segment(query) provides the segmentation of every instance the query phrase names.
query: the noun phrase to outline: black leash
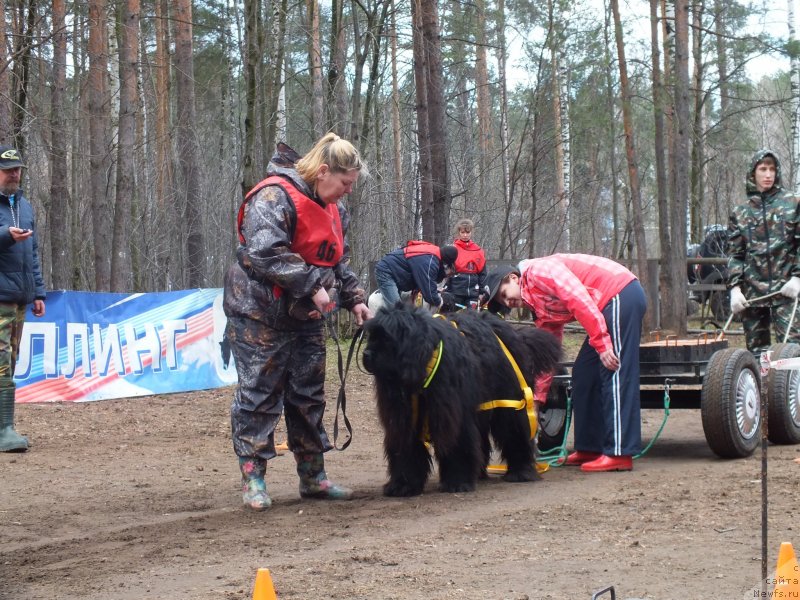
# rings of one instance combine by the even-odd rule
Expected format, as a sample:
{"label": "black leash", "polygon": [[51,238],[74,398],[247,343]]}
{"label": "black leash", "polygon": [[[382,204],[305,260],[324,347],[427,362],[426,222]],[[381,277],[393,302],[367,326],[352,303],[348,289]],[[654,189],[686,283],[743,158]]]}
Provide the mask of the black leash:
{"label": "black leash", "polygon": [[[341,451],[345,450],[350,444],[353,438],[353,432],[351,424],[346,414],[346,396],[345,385],[346,379],[354,353],[359,349],[363,338],[363,327],[359,327],[352,338],[345,365],[343,358],[336,327],[332,319],[328,321],[332,339],[333,338],[337,348],[338,371],[340,382],[340,387],[338,392],[335,416],[333,428],[333,444],[335,449]],[[341,447],[337,446],[339,434],[339,415],[340,409],[345,428],[347,429],[348,437]]]}

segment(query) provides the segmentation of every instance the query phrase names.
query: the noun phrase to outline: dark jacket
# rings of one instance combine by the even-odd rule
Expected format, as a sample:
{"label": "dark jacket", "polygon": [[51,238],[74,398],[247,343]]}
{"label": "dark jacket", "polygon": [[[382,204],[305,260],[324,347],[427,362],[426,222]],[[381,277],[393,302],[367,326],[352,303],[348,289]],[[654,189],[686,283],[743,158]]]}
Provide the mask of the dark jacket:
{"label": "dark jacket", "polygon": [[441,303],[441,297],[437,288],[437,283],[445,278],[446,274],[441,261],[437,256],[430,254],[406,257],[404,253],[404,248],[400,247],[386,254],[375,266],[376,272],[381,271],[391,276],[397,286],[399,292],[420,291],[425,301],[433,307],[438,307]]}
{"label": "dark jacket", "polygon": [[[13,209],[8,196],[0,194],[0,302],[12,302],[20,304],[30,304],[36,299],[46,299],[46,294],[40,266],[37,233],[33,208],[20,188],[14,196]],[[24,241],[15,242],[9,231],[10,226],[33,230],[33,235]]]}
{"label": "dark jacket", "polygon": [[[247,244],[238,246],[236,262],[230,266],[225,275],[223,306],[226,316],[250,318],[280,330],[294,330],[322,327],[323,320],[308,320],[308,312],[315,309],[311,297],[323,286],[330,292],[337,288],[339,305],[349,310],[366,299],[358,278],[349,266],[349,247],[346,242],[343,257],[335,267],[321,267],[307,264],[300,255],[290,249],[297,221],[296,207],[284,190],[275,185],[269,185],[257,193],[246,205],[242,228]],[[267,173],[286,176],[302,193],[315,200],[315,194],[293,168],[283,168],[271,166]],[[341,201],[338,205],[343,231],[346,237],[349,224],[349,216]]]}
{"label": "dark jacket", "polygon": [[[763,149],[753,156],[746,181],[747,202],[734,207],[730,218],[728,232],[728,287],[739,286],[746,298],[750,299],[778,291],[791,276],[800,276],[800,264],[797,259],[800,248],[800,200],[782,187],[780,163],[776,155]],[[753,175],[754,166],[766,156],[772,156],[776,164],[776,175],[773,187],[765,192],[758,192]],[[789,298],[779,296],[770,300],[771,305],[789,302]]]}
{"label": "dark jacket", "polygon": [[[445,290],[452,294],[457,302],[464,303],[471,301],[477,301],[483,290],[486,280],[487,272],[484,253],[480,246],[471,240],[467,242],[457,239],[452,243],[459,251],[459,258],[456,262],[455,271],[448,279]],[[474,264],[469,264],[467,268],[460,268],[461,257],[466,252],[470,254],[479,253],[483,261],[482,268],[478,269]]]}

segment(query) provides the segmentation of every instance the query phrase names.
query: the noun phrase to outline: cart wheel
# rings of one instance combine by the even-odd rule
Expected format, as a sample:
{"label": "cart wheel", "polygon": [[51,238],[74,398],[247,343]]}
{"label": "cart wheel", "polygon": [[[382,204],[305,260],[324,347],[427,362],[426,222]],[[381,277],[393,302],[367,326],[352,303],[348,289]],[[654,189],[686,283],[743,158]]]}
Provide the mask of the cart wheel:
{"label": "cart wheel", "polygon": [[[800,370],[771,370],[768,382],[768,437],[771,442],[778,444],[795,444],[800,443]],[[790,344],[777,344],[771,347],[773,360],[796,357],[800,355],[800,344],[788,343]]]}
{"label": "cart wheel", "polygon": [[538,447],[540,451],[546,451],[560,446],[564,437],[566,422],[566,408],[549,407],[546,403],[540,410],[539,415],[539,422]]}
{"label": "cart wheel", "polygon": [[701,414],[703,427],[708,444],[714,453],[723,458],[738,458],[752,455],[760,440],[759,429],[761,420],[760,407],[759,370],[756,360],[748,351],[738,348],[728,348],[717,352],[712,355],[707,365],[701,392]]}
{"label": "cart wheel", "polygon": [[[546,451],[560,446],[564,437],[567,417],[566,406],[566,390],[564,386],[558,385],[554,381],[550,388],[545,404],[540,407],[539,418],[538,447],[540,451]],[[566,374],[566,369],[560,368],[557,374]]]}

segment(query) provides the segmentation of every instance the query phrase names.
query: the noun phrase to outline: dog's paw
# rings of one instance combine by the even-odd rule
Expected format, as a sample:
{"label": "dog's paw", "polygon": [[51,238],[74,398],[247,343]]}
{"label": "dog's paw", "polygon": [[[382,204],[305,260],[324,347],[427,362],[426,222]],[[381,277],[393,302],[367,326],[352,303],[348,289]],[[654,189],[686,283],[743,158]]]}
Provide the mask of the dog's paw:
{"label": "dog's paw", "polygon": [[390,497],[407,497],[421,495],[423,490],[422,486],[413,486],[404,482],[398,482],[388,481],[383,487],[383,495]]}
{"label": "dog's paw", "polygon": [[475,491],[476,487],[475,482],[441,482],[439,487],[441,492],[450,493],[458,493],[471,492]]}
{"label": "dog's paw", "polygon": [[529,482],[536,481],[541,479],[535,467],[531,465],[525,465],[521,467],[513,469],[509,469],[502,477],[503,480],[507,482]]}

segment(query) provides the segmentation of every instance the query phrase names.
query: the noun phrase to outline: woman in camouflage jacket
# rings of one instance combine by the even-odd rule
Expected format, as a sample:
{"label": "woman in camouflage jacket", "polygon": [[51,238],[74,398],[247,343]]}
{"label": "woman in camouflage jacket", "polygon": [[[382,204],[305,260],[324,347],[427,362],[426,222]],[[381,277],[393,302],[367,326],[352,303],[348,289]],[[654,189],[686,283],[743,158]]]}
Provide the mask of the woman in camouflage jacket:
{"label": "woman in camouflage jacket", "polygon": [[352,311],[359,324],[370,316],[358,278],[349,267],[349,251],[345,239],[349,215],[340,201],[366,169],[356,148],[332,133],[323,137],[294,167],[271,164],[268,177],[249,192],[239,211],[237,261],[225,272],[224,307],[227,318],[226,337],[235,360],[239,381],[231,409],[232,439],[242,475],[243,503],[253,510],[264,510],[272,504],[264,481],[267,461],[275,456],[274,431],[284,412],[289,447],[296,459],[302,497],[344,499],[351,497],[349,489],[333,484],[325,474],[323,453],[332,448],[323,425],[325,365],[324,315],[335,307],[334,298],[338,288],[338,304]]}

